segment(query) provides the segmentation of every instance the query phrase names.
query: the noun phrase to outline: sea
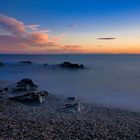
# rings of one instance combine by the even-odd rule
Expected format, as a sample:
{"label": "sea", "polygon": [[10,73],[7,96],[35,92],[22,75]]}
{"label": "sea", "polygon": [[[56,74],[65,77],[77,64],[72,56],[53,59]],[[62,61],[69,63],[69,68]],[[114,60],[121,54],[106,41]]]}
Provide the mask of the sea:
{"label": "sea", "polygon": [[[0,62],[2,62],[6,65],[0,67],[0,80],[7,80],[12,82],[16,82],[24,78],[29,78],[41,88],[47,90],[49,93],[66,97],[70,97],[74,96],[83,102],[93,103],[106,106],[108,107],[119,108],[140,112],[140,55],[120,54],[59,54],[19,54],[21,55],[15,54],[0,54]],[[67,61],[73,63],[77,63],[85,65],[85,69],[67,69],[56,67],[56,65],[65,62],[63,61]],[[19,64],[19,61],[32,61],[32,65],[24,64]],[[43,65],[47,62],[47,66]]]}

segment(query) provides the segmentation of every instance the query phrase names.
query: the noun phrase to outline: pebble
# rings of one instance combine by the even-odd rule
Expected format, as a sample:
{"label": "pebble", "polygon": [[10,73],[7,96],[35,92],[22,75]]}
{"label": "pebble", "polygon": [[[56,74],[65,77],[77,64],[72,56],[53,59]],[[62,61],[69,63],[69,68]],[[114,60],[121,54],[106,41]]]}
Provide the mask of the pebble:
{"label": "pebble", "polygon": [[94,104],[89,104],[81,103],[84,107],[84,111],[72,113],[67,113],[58,111],[58,107],[64,105],[65,99],[55,96],[50,95],[45,103],[40,106],[35,107],[26,105],[12,101],[4,99],[0,99],[0,139],[21,140],[19,139],[26,140],[34,139],[41,140],[94,140],[113,140],[111,139],[118,140],[140,140],[140,113],[136,112],[131,112],[126,110],[116,109],[112,109],[101,106],[98,106]]}

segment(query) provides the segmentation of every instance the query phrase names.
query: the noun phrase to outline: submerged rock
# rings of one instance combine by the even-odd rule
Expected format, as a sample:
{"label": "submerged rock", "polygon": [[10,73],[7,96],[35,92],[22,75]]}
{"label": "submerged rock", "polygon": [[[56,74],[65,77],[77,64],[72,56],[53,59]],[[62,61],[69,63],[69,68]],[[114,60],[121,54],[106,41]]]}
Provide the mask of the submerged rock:
{"label": "submerged rock", "polygon": [[30,61],[21,61],[18,63],[25,64],[32,64],[32,62]]}
{"label": "submerged rock", "polygon": [[3,90],[5,94],[4,94],[6,98],[7,98],[17,101],[22,102],[26,102],[26,101],[30,102],[35,101],[40,103],[44,102],[46,98],[49,94],[47,91],[41,90],[38,89],[38,86],[33,83],[32,80],[31,80],[27,78],[26,78],[24,79],[23,79],[16,83],[8,87],[4,88],[4,90]]}
{"label": "submerged rock", "polygon": [[44,66],[48,66],[48,64],[46,63],[43,64]]}
{"label": "submerged rock", "polygon": [[66,62],[62,62],[64,63],[58,65],[62,68],[78,69],[80,68],[81,69],[85,68],[84,67],[84,65],[82,64],[74,63]]}
{"label": "submerged rock", "polygon": [[5,64],[1,62],[0,61],[0,66],[3,66]]}

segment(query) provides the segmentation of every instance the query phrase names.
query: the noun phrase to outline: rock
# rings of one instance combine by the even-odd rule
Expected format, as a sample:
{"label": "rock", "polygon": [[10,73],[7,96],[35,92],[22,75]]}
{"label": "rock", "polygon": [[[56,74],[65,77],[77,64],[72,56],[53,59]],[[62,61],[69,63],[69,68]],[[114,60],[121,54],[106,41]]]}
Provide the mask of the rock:
{"label": "rock", "polygon": [[19,92],[23,92],[36,90],[38,86],[33,83],[32,80],[31,80],[27,78],[23,79],[15,84],[5,88],[4,89],[5,92],[9,92],[14,93]]}
{"label": "rock", "polygon": [[29,90],[30,89],[31,90],[35,90],[38,86],[33,83],[32,80],[31,80],[27,78],[23,79],[21,81],[17,82],[17,86],[18,88],[25,89],[25,88]]}
{"label": "rock", "polygon": [[63,64],[59,64],[60,67],[65,68],[76,69],[80,69],[78,68],[83,69],[84,67],[84,65],[82,64],[75,63],[65,62],[61,63]]}
{"label": "rock", "polygon": [[3,89],[0,89],[0,93],[3,93]]}
{"label": "rock", "polygon": [[66,103],[62,109],[61,107],[61,111],[64,112],[68,113],[73,112],[80,112],[81,110],[81,108],[80,103]]}
{"label": "rock", "polygon": [[70,101],[76,101],[77,100],[76,97],[68,97],[67,100]]}
{"label": "rock", "polygon": [[30,61],[21,61],[18,63],[27,64],[32,64],[32,62]]}
{"label": "rock", "polygon": [[17,96],[8,98],[19,102],[34,102],[32,101],[36,102],[39,102],[40,103],[44,102],[47,96],[48,96],[48,92],[44,91],[41,91],[37,92],[32,92]]}
{"label": "rock", "polygon": [[83,107],[78,101],[77,103],[77,98],[75,97],[68,97],[65,104],[64,104],[62,108],[60,108],[60,111],[68,113],[80,112],[83,108]]}
{"label": "rock", "polygon": [[3,92],[2,88],[1,90],[0,88],[0,92]]}
{"label": "rock", "polygon": [[45,63],[42,65],[46,66],[49,64]]}
{"label": "rock", "polygon": [[23,79],[16,83],[8,87],[4,88],[4,90],[5,94],[6,92],[5,97],[16,101],[22,102],[26,101],[24,102],[28,101],[30,102],[32,101],[36,101],[40,103],[44,102],[49,93],[47,91],[41,90],[38,89],[38,86],[33,83],[32,80],[31,80],[27,78]]}
{"label": "rock", "polygon": [[0,61],[0,66],[3,66],[5,64],[1,62]]}

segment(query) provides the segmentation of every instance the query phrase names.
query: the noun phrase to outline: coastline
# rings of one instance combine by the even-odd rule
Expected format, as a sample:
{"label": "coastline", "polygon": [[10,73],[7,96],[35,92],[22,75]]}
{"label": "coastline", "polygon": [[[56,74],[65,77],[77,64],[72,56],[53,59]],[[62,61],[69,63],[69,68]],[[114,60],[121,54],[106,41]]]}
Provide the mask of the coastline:
{"label": "coastline", "polygon": [[47,96],[47,101],[40,106],[29,106],[13,101],[1,98],[0,99],[0,125],[1,123],[0,131],[1,139],[39,139],[43,140],[47,139],[52,140],[68,140],[73,139],[73,140],[77,139],[81,140],[82,139],[111,139],[134,139],[136,140],[140,138],[140,113],[123,110],[116,108],[108,108],[103,106],[99,106],[95,104],[81,103],[84,108],[81,112],[67,113],[58,111],[58,108],[64,104],[65,98],[59,96],[53,95]]}

